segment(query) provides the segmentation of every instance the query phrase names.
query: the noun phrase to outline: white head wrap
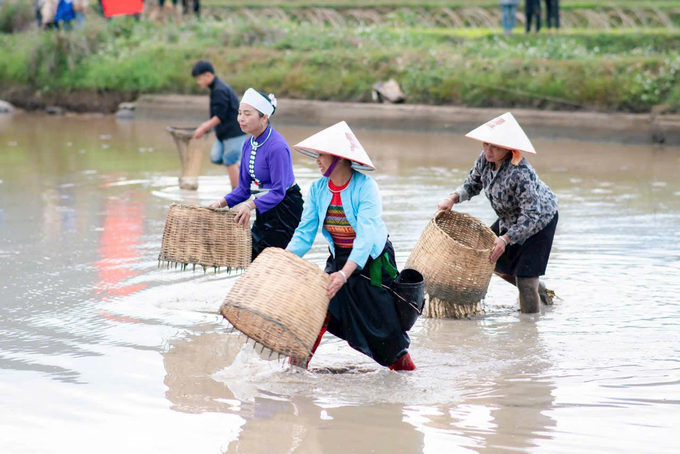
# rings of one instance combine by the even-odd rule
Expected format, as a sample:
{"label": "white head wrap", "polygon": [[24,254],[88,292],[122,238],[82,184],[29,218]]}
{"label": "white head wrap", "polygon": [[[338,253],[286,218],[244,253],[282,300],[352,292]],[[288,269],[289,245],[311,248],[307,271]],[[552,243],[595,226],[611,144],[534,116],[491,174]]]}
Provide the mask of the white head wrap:
{"label": "white head wrap", "polygon": [[241,102],[250,105],[261,113],[270,117],[272,116],[277,105],[277,101],[274,95],[270,93],[268,99],[252,88],[249,88],[243,96]]}

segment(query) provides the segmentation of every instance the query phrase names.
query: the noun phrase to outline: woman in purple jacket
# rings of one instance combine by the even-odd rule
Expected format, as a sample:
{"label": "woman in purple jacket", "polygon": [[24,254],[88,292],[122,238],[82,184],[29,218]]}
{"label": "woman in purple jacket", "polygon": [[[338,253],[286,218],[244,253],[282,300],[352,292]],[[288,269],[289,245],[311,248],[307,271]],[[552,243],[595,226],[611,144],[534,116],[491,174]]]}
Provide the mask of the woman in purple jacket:
{"label": "woman in purple jacket", "polygon": [[[274,114],[277,102],[273,94],[266,96],[249,87],[244,95],[239,106],[238,121],[242,131],[249,135],[243,146],[238,186],[229,194],[210,206],[215,207],[237,207],[236,222],[245,228],[249,225],[252,210],[256,210],[256,219],[252,227],[252,257],[253,261],[266,247],[286,248],[300,221],[303,209],[303,201],[300,189],[296,183],[292,165],[291,150],[285,139],[269,124],[269,118]],[[255,199],[249,199],[254,193]]]}

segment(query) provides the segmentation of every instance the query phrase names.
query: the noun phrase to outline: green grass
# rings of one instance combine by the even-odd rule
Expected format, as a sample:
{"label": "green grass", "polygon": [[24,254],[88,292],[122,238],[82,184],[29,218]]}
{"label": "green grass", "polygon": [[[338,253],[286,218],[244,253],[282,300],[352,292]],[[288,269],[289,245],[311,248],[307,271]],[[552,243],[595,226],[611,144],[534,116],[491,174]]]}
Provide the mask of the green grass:
{"label": "green grass", "polygon": [[680,32],[660,30],[597,32],[590,30],[571,30],[556,36],[518,34],[507,37],[492,29],[465,30],[370,27],[343,29],[321,28],[291,23],[233,22],[202,21],[168,26],[122,19],[109,22],[90,19],[85,28],[68,33],[27,32],[0,36],[0,49],[11,49],[0,53],[0,95],[18,87],[34,93],[117,92],[130,97],[140,93],[204,93],[189,75],[192,64],[200,58],[211,59],[222,77],[241,93],[250,86],[285,97],[346,101],[370,101],[372,83],[395,77],[410,103],[440,104],[642,112],[662,103],[677,111],[680,107]]}
{"label": "green grass", "polygon": [[34,23],[35,18],[35,14],[33,10],[32,3],[28,1],[6,0],[0,7],[0,33],[11,33],[19,31],[25,28],[27,24]]}

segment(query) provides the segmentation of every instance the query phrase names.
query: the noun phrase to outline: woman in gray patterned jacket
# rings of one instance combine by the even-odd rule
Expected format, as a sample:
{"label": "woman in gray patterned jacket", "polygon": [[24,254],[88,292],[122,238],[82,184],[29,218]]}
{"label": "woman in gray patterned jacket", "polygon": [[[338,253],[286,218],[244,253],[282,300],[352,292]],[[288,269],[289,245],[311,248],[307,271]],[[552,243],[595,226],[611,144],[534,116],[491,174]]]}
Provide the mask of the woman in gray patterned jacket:
{"label": "woman in gray patterned jacket", "polygon": [[466,134],[471,138],[483,142],[483,150],[463,184],[439,204],[439,210],[450,210],[454,204],[468,200],[484,190],[499,219],[490,227],[498,237],[494,244],[490,260],[496,263],[496,274],[519,289],[521,311],[525,313],[539,312],[541,299],[546,305],[552,302],[551,293],[538,278],[545,274],[558,219],[557,198],[547,185],[540,180],[534,169],[522,156],[521,152],[536,153],[531,143],[511,113],[507,113]]}

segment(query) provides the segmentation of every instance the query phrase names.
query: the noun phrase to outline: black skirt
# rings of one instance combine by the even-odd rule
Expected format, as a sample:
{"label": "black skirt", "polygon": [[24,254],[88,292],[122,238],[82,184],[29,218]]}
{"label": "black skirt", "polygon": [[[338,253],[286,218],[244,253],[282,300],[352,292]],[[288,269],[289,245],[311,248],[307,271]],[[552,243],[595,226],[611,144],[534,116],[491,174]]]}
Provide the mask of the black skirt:
{"label": "black skirt", "polygon": [[[370,258],[362,270],[357,270],[349,277],[348,281],[338,292],[330,302],[328,332],[347,341],[352,348],[370,357],[383,366],[389,366],[406,353],[410,343],[409,336],[402,329],[391,293],[385,289],[371,284],[369,271],[374,260]],[[351,249],[335,247],[336,256],[331,255],[327,261],[325,272],[331,273],[342,269],[351,253]],[[396,268],[394,252],[391,242],[388,240],[379,260],[385,252],[390,263]],[[393,280],[383,264],[382,269],[382,284],[390,286]]]}
{"label": "black skirt", "polygon": [[[500,273],[517,277],[536,277],[544,275],[546,270],[558,221],[558,213],[556,212],[552,220],[541,230],[526,240],[522,245],[514,244],[507,246],[505,251],[501,257],[497,261],[495,270]],[[499,232],[499,219],[491,226],[491,230],[499,237],[507,231]]]}
{"label": "black skirt", "polygon": [[296,184],[287,190],[286,194],[282,201],[273,208],[263,213],[256,209],[256,219],[251,229],[252,239],[252,261],[267,247],[276,247],[285,249],[290,241],[300,221],[303,210],[303,200],[300,187]]}

